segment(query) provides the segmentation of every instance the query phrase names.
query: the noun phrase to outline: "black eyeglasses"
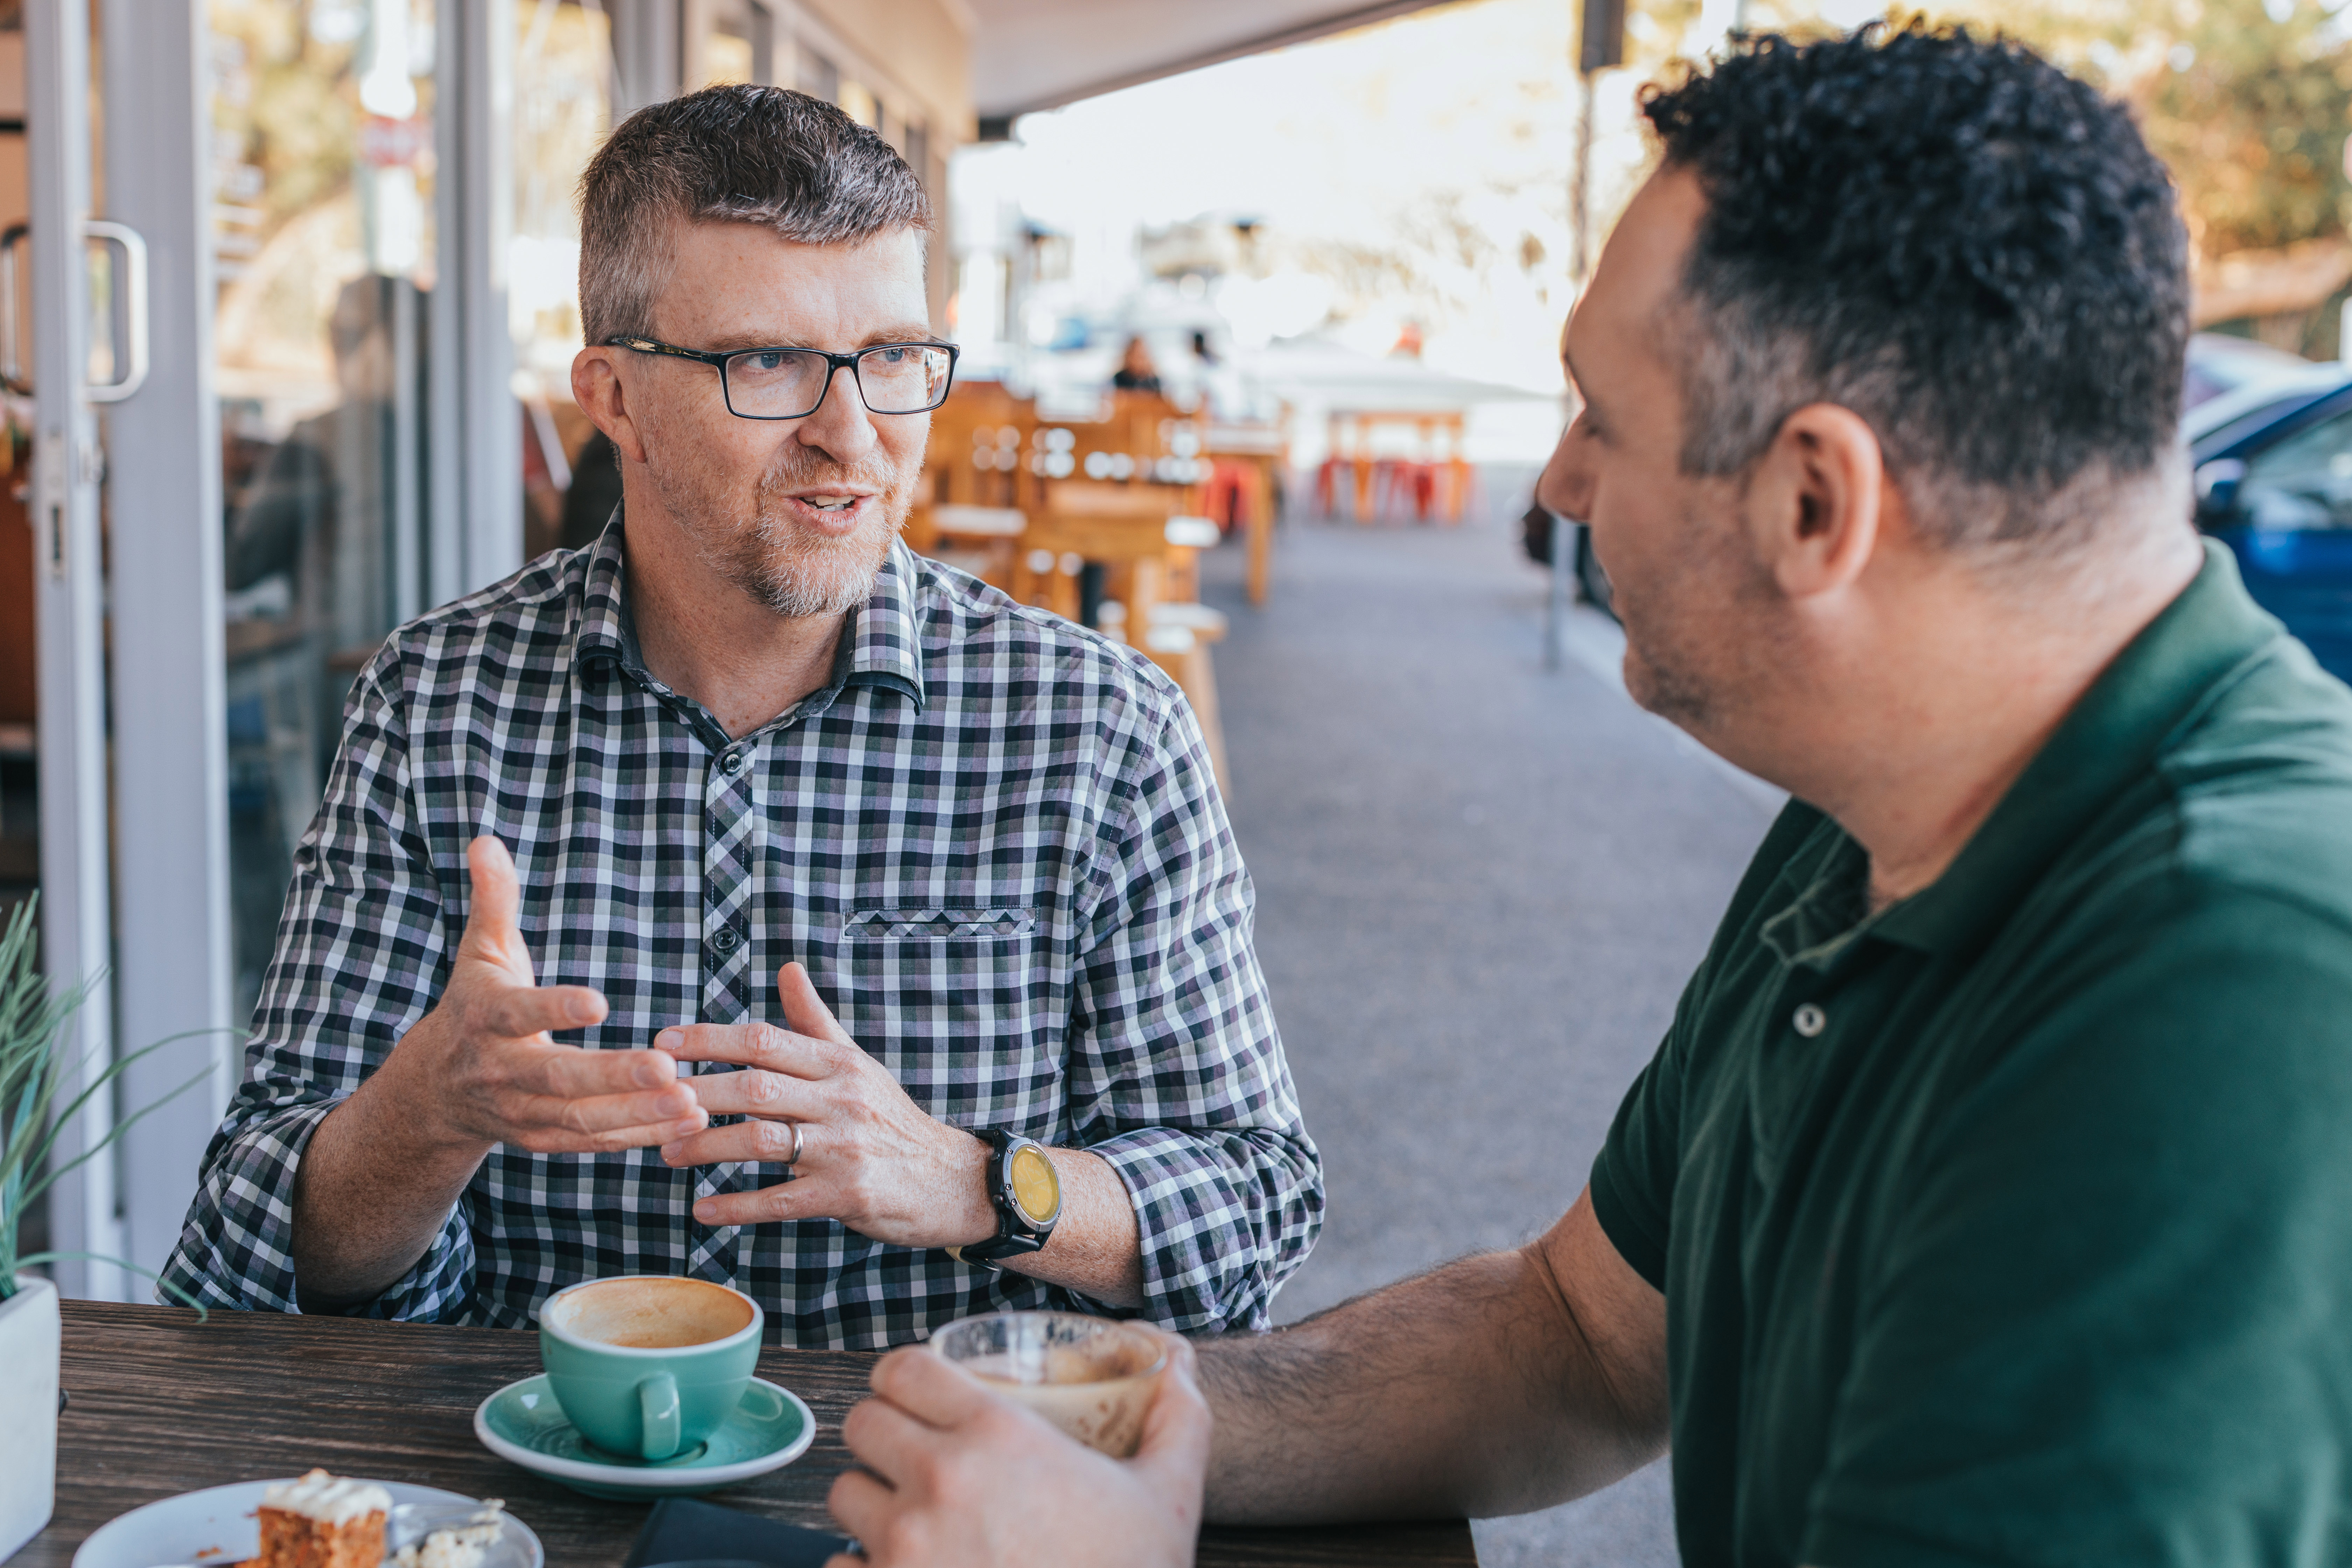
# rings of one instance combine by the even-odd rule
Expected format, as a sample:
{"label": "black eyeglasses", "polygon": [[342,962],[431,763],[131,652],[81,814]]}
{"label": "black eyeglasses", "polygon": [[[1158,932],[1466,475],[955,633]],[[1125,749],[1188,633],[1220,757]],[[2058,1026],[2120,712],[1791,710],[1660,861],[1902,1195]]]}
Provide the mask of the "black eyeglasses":
{"label": "black eyeglasses", "polygon": [[773,420],[803,418],[816,412],[825,399],[835,373],[849,368],[866,407],[877,415],[912,415],[938,408],[947,398],[959,350],[951,345],[926,342],[883,343],[845,354],[803,348],[777,347],[723,352],[697,351],[624,334],[605,339],[606,345],[687,359],[715,366],[721,375],[722,395],[730,414],[742,418]]}

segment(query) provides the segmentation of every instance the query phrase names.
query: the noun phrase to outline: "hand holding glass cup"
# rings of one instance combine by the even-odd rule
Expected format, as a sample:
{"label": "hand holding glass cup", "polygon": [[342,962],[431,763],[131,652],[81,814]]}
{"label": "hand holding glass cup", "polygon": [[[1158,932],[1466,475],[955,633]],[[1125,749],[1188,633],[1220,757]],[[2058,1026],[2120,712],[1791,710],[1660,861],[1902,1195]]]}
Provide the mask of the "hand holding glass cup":
{"label": "hand holding glass cup", "polygon": [[1076,1440],[1116,1458],[1132,1458],[1139,1447],[1144,1425],[1168,1366],[1168,1350],[1155,1334],[1117,1321],[1064,1312],[1008,1311],[961,1320],[935,1331],[928,1342],[934,1352],[983,1382],[992,1391],[1025,1405]]}

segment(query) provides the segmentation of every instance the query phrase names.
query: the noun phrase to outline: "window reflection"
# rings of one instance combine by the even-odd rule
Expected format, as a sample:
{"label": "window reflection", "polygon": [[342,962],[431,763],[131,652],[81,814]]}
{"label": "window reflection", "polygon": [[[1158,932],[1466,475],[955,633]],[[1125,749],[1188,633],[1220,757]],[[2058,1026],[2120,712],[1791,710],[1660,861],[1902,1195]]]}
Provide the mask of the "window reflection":
{"label": "window reflection", "polygon": [[295,847],[315,812],[350,681],[398,618],[417,609],[419,515],[424,481],[425,308],[434,251],[432,100],[435,5],[424,0],[208,0],[217,295],[215,333],[223,431],[234,968],[238,1017],[248,1014],[272,945]]}
{"label": "window reflection", "polygon": [[514,103],[515,209],[509,257],[509,322],[516,346],[515,390],[521,405],[526,556],[592,539],[610,515],[613,500],[596,508],[595,498],[618,488],[608,449],[590,447],[593,428],[571,399],[569,369],[583,342],[577,291],[579,230],[575,199],[579,177],[610,128],[613,67],[609,20],[601,6],[560,0],[528,0],[520,7]]}
{"label": "window reflection", "polygon": [[2252,459],[2239,490],[2239,508],[2254,528],[2270,531],[2332,531],[2352,527],[2352,414],[2335,416],[2264,450]]}

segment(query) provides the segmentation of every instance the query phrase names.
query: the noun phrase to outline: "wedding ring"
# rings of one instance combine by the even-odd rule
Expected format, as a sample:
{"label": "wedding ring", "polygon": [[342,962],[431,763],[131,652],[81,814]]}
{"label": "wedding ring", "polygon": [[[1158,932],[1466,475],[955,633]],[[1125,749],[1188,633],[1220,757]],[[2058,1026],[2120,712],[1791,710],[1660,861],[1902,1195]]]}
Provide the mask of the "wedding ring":
{"label": "wedding ring", "polygon": [[789,1175],[803,1157],[804,1142],[803,1124],[796,1121],[790,1122],[793,1133],[793,1143],[789,1157],[783,1163]]}

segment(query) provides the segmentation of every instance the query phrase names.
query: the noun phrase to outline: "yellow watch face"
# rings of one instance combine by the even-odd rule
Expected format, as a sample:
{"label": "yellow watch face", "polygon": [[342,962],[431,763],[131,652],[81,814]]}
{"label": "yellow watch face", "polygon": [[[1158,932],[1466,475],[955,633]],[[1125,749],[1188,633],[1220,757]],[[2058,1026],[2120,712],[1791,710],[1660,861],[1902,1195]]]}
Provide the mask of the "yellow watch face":
{"label": "yellow watch face", "polygon": [[1014,1152],[1009,1163],[1010,1184],[1015,1203],[1031,1225],[1040,1226],[1051,1224],[1058,1217],[1060,1196],[1057,1173],[1051,1161],[1034,1145],[1024,1145]]}

